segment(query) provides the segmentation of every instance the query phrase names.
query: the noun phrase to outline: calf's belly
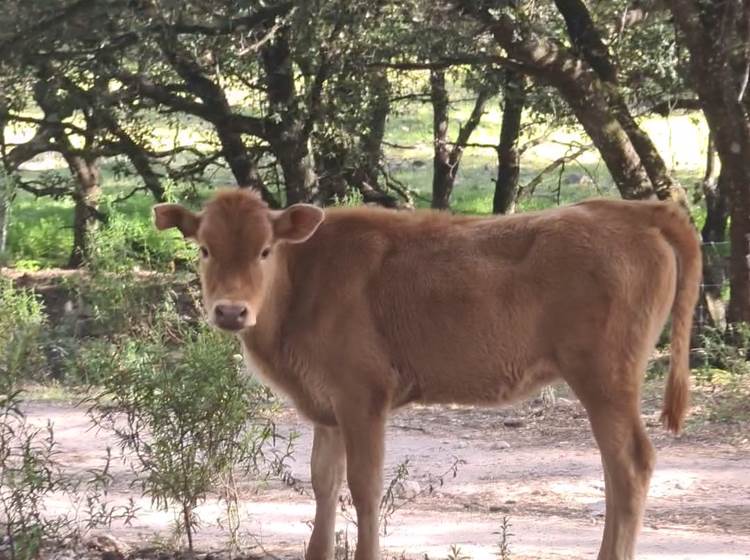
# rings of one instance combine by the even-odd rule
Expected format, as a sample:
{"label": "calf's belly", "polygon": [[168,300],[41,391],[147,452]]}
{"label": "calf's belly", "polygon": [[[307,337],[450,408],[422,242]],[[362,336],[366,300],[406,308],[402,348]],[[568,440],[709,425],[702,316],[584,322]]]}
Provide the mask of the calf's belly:
{"label": "calf's belly", "polygon": [[560,375],[554,363],[545,359],[539,359],[529,364],[521,365],[497,364],[492,368],[464,366],[451,369],[437,369],[430,371],[425,370],[418,374],[420,390],[419,401],[425,404],[455,404],[495,406],[511,403],[526,398],[542,387],[559,379]]}

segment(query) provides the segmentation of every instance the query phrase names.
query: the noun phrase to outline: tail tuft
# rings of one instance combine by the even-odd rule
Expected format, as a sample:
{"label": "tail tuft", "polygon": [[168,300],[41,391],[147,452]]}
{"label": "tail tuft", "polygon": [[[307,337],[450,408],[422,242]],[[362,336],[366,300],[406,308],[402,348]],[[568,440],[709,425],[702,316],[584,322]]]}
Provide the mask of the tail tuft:
{"label": "tail tuft", "polygon": [[682,431],[689,402],[689,377],[686,375],[675,375],[670,373],[665,391],[665,398],[661,415],[661,421],[665,429],[678,434]]}

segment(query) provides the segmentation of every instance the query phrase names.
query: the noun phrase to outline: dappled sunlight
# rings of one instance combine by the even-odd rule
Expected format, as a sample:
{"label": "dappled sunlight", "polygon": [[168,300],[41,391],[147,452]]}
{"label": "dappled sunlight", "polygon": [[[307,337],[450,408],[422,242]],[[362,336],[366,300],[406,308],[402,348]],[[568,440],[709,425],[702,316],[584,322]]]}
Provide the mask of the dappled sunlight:
{"label": "dappled sunlight", "polygon": [[649,492],[649,497],[658,498],[679,496],[692,489],[700,482],[700,474],[695,472],[672,469],[657,468],[652,477]]}

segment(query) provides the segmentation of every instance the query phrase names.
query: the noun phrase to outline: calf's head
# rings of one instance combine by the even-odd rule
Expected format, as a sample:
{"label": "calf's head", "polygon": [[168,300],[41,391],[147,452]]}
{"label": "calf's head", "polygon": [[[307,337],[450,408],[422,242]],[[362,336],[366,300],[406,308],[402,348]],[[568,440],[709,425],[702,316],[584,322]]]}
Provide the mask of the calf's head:
{"label": "calf's head", "polygon": [[270,210],[255,191],[235,189],[219,191],[197,214],[178,204],[159,204],[153,207],[155,224],[158,229],[178,228],[185,237],[194,241],[199,246],[200,258],[199,270],[204,304],[209,320],[218,327],[230,331],[237,331],[254,326],[277,269],[277,249],[281,243],[301,243],[311,237],[324,218],[323,210],[310,205],[298,204],[281,211]]}

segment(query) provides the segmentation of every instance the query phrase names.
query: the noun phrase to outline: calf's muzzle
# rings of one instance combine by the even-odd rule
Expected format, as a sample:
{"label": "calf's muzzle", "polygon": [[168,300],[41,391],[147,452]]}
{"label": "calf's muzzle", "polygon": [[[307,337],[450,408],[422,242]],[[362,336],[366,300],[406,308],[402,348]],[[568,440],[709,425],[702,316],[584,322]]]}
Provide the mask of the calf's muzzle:
{"label": "calf's muzzle", "polygon": [[246,304],[238,302],[217,302],[213,307],[213,321],[216,326],[222,329],[230,331],[237,331],[250,326],[254,324],[253,316]]}

